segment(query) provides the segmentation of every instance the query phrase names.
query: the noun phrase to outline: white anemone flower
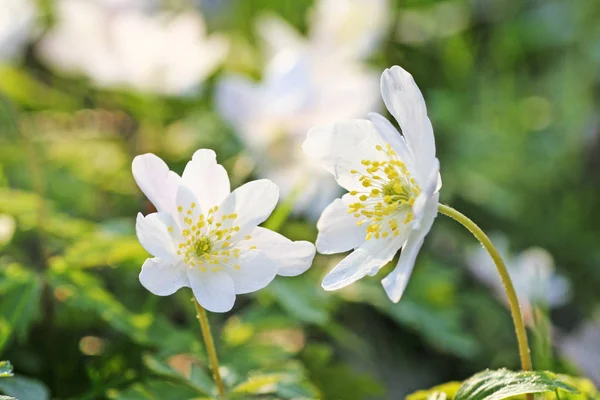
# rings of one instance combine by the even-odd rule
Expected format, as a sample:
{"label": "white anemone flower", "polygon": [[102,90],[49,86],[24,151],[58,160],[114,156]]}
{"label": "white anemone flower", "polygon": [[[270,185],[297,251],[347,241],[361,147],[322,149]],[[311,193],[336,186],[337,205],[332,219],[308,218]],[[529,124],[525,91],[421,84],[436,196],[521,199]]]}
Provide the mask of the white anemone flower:
{"label": "white anemone flower", "polygon": [[208,35],[202,15],[191,10],[172,15],[155,10],[146,10],[148,3],[137,0],[58,0],[56,7],[56,23],[37,45],[37,50],[41,58],[53,67],[68,73],[85,75],[97,86],[116,89],[127,88],[141,92],[175,96],[187,95],[198,91],[207,77],[217,68],[224,59],[228,50],[228,42],[224,37],[217,35]]}
{"label": "white anemone flower", "polygon": [[137,236],[143,247],[154,257],[146,260],[140,274],[140,281],[144,287],[154,294],[161,296],[171,295],[182,287],[190,287],[199,303],[210,312],[227,312],[233,307],[236,295],[253,292],[263,288],[277,275],[292,276],[304,273],[310,266],[316,250],[311,243],[303,241],[294,242],[273,231],[258,226],[271,214],[278,200],[278,187],[270,180],[259,180],[247,183],[230,193],[230,183],[226,170],[216,162],[216,154],[211,150],[201,149],[196,152],[181,176],[170,170],[162,160],[153,154],[140,155],[133,160],[132,171],[137,184],[156,208],[157,212],[145,216],[138,214],[136,225]]}
{"label": "white anemone flower", "polygon": [[36,29],[37,10],[35,1],[31,0],[3,0],[0,9],[0,63],[14,61],[22,56],[28,41],[34,36]]}
{"label": "white anemone flower", "polygon": [[324,279],[322,285],[325,290],[341,289],[368,274],[374,275],[402,249],[397,266],[382,282],[388,296],[394,303],[399,301],[405,289],[420,248],[436,217],[441,182],[432,126],[428,117],[424,99],[412,76],[402,68],[395,66],[384,71],[381,78],[381,91],[386,107],[399,123],[402,134],[384,117],[375,113],[369,114],[369,120],[355,119],[312,128],[303,145],[304,152],[334,176],[340,186],[350,192],[331,203],[324,211],[317,224],[319,231],[316,244],[318,252],[325,254],[339,253],[354,249],[352,253],[342,260]]}
{"label": "white anemone flower", "polygon": [[281,189],[282,198],[287,198],[293,193],[297,194],[294,205],[294,212],[307,214],[316,220],[327,204],[339,195],[339,189],[331,176],[316,165],[313,161],[306,158],[300,149],[306,133],[312,126],[364,115],[377,104],[377,76],[358,65],[345,65],[338,69],[333,65],[317,65],[305,54],[283,52],[269,63],[262,82],[256,83],[247,78],[239,76],[228,76],[220,80],[217,86],[216,100],[220,114],[233,125],[240,138],[253,156],[259,176],[273,180]]}
{"label": "white anemone flower", "polygon": [[[555,266],[553,257],[547,250],[537,247],[532,247],[514,256],[510,254],[508,241],[504,236],[494,235],[494,242],[506,263],[508,272],[513,283],[517,296],[522,307],[525,320],[529,323],[533,323],[533,306],[538,305],[554,308],[565,304],[570,298],[570,283],[567,278],[555,272]],[[495,296],[505,301],[506,297],[503,284],[489,255],[480,245],[467,255],[467,266],[476,279],[482,282],[493,291]]]}

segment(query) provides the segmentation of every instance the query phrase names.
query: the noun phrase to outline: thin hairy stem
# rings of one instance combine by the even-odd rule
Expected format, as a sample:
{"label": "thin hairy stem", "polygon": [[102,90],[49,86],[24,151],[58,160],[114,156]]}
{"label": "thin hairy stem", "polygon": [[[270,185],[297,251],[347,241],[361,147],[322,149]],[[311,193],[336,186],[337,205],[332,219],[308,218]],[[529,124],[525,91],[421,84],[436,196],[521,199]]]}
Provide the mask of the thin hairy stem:
{"label": "thin hairy stem", "polygon": [[219,372],[219,363],[216,350],[209,323],[206,311],[198,302],[194,297],[193,300],[197,312],[197,316],[201,328],[202,334],[214,379],[218,389],[220,400],[226,400],[226,394],[224,385]]}
{"label": "thin hairy stem", "polygon": [[499,253],[485,233],[472,221],[467,217],[458,211],[446,205],[440,204],[438,206],[439,212],[457,221],[470,231],[480,242],[490,255],[502,280],[507,296],[515,328],[518,343],[522,369],[525,371],[532,370],[532,365],[526,330],[517,296],[512,282],[507,270],[506,266]]}

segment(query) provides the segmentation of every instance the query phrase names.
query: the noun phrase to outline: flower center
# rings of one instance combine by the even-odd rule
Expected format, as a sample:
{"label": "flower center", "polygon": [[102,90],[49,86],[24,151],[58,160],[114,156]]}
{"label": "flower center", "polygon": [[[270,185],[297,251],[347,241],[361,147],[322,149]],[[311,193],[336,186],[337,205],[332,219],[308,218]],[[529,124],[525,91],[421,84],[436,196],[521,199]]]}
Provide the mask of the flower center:
{"label": "flower center", "polygon": [[[209,209],[206,215],[202,214],[195,216],[194,211],[196,204],[192,202],[188,209],[178,206],[178,212],[184,215],[183,221],[184,227],[181,232],[183,240],[178,247],[177,254],[182,255],[185,263],[193,267],[197,267],[203,272],[210,271],[214,272],[221,271],[224,265],[228,265],[236,269],[240,269],[238,262],[240,255],[240,249],[234,248],[230,241],[233,235],[240,230],[239,226],[234,224],[237,214],[222,215],[219,219],[215,215],[219,209],[218,205]],[[169,227],[171,233],[174,227]],[[249,235],[244,239],[250,239]]]}
{"label": "flower center", "polygon": [[196,240],[193,245],[196,257],[201,257],[205,254],[210,253],[213,245],[212,242],[208,236],[201,236],[200,238],[196,239]]}
{"label": "flower center", "polygon": [[402,220],[403,224],[407,224],[413,220],[412,206],[420,191],[419,187],[411,176],[406,166],[398,157],[395,151],[388,143],[385,148],[379,145],[376,146],[376,150],[385,154],[386,161],[376,161],[365,159],[360,162],[365,168],[364,173],[356,170],[351,171],[352,175],[357,175],[365,191],[350,191],[351,196],[355,196],[358,200],[348,206],[348,212],[358,219],[357,225],[367,224],[366,240],[370,240],[373,236],[377,239],[391,235],[398,236],[400,232],[398,228],[398,220]]}

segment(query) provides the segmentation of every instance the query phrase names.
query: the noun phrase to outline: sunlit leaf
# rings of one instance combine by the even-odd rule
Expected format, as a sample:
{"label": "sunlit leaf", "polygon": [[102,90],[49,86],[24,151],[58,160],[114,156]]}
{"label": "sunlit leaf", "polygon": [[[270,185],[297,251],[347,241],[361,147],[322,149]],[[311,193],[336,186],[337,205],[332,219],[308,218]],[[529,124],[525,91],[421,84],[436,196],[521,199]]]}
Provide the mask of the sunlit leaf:
{"label": "sunlit leaf", "polygon": [[523,371],[515,372],[504,369],[498,370],[487,370],[477,374],[465,381],[463,383],[456,393],[455,400],[499,400],[518,395],[529,393],[539,393],[558,390],[562,390],[571,393],[578,392],[575,388],[561,381],[557,375],[550,372],[536,371]]}
{"label": "sunlit leaf", "polygon": [[13,376],[11,363],[8,361],[0,361],[0,378],[4,378]]}

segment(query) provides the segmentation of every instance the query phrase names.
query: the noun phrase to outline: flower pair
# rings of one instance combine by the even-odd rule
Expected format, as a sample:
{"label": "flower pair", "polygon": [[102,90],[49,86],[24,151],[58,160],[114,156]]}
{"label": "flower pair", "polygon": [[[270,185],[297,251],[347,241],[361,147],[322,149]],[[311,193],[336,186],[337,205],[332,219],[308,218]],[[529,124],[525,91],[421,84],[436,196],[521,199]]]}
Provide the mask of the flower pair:
{"label": "flower pair", "polygon": [[[325,255],[354,250],[324,278],[323,287],[327,290],[339,289],[367,275],[374,275],[402,249],[397,267],[382,282],[390,299],[396,303],[402,295],[422,244],[436,217],[441,183],[433,133],[423,98],[411,75],[400,67],[385,70],[381,79],[381,92],[387,108],[401,126],[402,134],[383,116],[372,112],[367,120],[352,120],[316,127],[309,131],[302,149],[334,177],[349,192],[326,208],[318,222],[317,250]],[[150,153],[135,158],[132,170],[137,183],[159,212],[144,217],[138,214],[136,229],[140,242],[153,257],[144,263],[139,279],[147,289],[158,295],[170,295],[183,286],[191,287],[199,303],[208,310],[222,312],[231,310],[236,294],[252,292],[264,288],[276,275],[295,276],[309,268],[314,256],[314,247],[309,242],[293,242],[274,232],[257,226],[271,214],[278,200],[278,187],[269,180],[259,180],[245,184],[231,193],[227,173],[217,162],[212,150],[198,150],[180,177],[169,169],[163,161]]]}

